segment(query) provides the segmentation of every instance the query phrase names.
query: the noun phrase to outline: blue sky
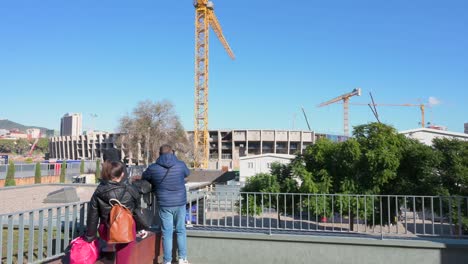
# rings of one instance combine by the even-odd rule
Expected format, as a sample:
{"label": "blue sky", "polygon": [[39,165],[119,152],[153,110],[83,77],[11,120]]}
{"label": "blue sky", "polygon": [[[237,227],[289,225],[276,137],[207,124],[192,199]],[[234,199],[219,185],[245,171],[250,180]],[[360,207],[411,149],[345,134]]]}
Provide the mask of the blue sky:
{"label": "blue sky", "polygon": [[[212,31],[210,38],[210,95],[209,128],[214,129],[260,128],[265,129],[307,129],[300,107],[305,107],[312,129],[321,132],[342,133],[343,117],[341,103],[317,109],[318,104],[358,87],[362,88],[363,96],[351,98],[352,102],[370,102],[368,93],[372,92],[377,103],[427,103],[430,96],[441,102],[427,111],[426,120],[462,133],[464,122],[468,122],[468,1],[444,1],[396,0],[392,1],[336,0],[331,1],[215,0],[215,11],[221,23],[224,33],[236,56],[232,62]],[[160,1],[86,0],[80,1],[46,0],[2,0],[0,6],[0,117],[26,124],[58,129],[61,115],[67,112],[82,112],[84,117],[84,129],[92,127],[90,113],[97,114],[96,129],[112,131],[117,128],[119,118],[133,109],[138,101],[167,99],[173,103],[186,129],[193,129],[194,71],[194,9],[191,1]],[[421,119],[418,107],[379,107],[380,119],[402,130],[416,128]],[[367,106],[350,106],[350,126],[374,121],[374,117]]]}

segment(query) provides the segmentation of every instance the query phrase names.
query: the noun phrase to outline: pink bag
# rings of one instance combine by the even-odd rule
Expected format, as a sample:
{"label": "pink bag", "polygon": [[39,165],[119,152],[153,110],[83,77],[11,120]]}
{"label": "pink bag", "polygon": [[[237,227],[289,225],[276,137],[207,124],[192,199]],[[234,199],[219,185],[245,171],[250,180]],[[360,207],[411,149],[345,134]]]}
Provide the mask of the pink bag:
{"label": "pink bag", "polygon": [[99,247],[98,240],[96,239],[90,243],[89,243],[80,236],[76,238],[70,242],[71,249],[70,250],[70,264],[94,264],[97,260],[99,256]]}

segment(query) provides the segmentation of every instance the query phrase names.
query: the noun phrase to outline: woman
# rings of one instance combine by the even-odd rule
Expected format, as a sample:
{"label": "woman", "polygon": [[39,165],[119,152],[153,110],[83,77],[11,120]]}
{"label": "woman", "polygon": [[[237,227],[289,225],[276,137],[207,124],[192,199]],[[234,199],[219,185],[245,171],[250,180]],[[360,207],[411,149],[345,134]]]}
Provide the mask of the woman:
{"label": "woman", "polygon": [[[123,179],[125,167],[121,162],[113,161],[107,161],[103,163],[101,182],[94,193],[89,204],[87,219],[87,230],[85,239],[89,242],[93,241],[96,237],[97,230],[101,239],[107,241],[109,219],[109,215],[112,207],[109,202],[110,199],[116,199],[132,211],[135,219],[139,227],[145,227],[144,222],[139,219],[135,213],[135,211],[140,209],[140,195],[133,185],[126,185]],[[121,264],[130,263],[131,251],[135,245],[135,241],[124,244],[116,244],[115,248],[116,250],[116,263]],[[136,223],[134,222],[133,236],[136,238]]]}

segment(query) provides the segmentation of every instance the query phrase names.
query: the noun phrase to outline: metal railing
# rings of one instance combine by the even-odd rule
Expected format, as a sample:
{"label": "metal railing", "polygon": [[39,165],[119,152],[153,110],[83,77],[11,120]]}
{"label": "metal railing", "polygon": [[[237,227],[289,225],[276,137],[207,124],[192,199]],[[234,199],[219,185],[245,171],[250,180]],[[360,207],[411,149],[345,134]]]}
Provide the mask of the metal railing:
{"label": "metal railing", "polygon": [[2,247],[0,254],[1,263],[41,263],[61,256],[71,240],[84,232],[87,207],[88,202],[79,202],[65,205],[34,210],[0,215],[0,225],[2,232],[0,236],[0,243]]}
{"label": "metal railing", "polygon": [[[36,163],[30,164],[15,164],[15,178],[21,178],[34,177],[35,173]],[[60,175],[60,169],[61,163],[56,163],[60,166],[58,166],[54,163],[40,163],[41,171],[41,175],[45,176]],[[67,176],[72,176],[80,174],[80,165],[79,161],[74,163],[68,163],[66,173]],[[90,171],[95,171],[96,163],[95,161],[85,161],[85,173],[88,173]],[[8,169],[8,164],[0,165],[0,179],[5,179]]]}
{"label": "metal railing", "polygon": [[191,208],[189,212],[191,221],[195,226],[215,228],[254,229],[265,230],[269,232],[301,231],[348,233],[373,236],[405,237],[426,236],[455,237],[468,237],[468,197],[454,196],[419,196],[324,194],[259,193],[248,193],[235,190],[224,190],[222,191],[200,191],[187,193]]}
{"label": "metal railing", "polygon": [[[187,191],[187,220],[197,228],[205,228],[217,230],[244,231],[275,233],[296,233],[315,234],[313,232],[351,234],[372,237],[392,237],[409,238],[423,236],[468,238],[468,197],[454,196],[411,196],[387,195],[316,194],[267,193],[253,192],[240,192],[237,186],[225,186],[214,191]],[[33,210],[0,215],[0,242],[2,249],[0,256],[2,263],[41,263],[61,256],[71,240],[84,232],[88,201]],[[153,220],[157,226],[157,202],[149,210],[154,216]]]}

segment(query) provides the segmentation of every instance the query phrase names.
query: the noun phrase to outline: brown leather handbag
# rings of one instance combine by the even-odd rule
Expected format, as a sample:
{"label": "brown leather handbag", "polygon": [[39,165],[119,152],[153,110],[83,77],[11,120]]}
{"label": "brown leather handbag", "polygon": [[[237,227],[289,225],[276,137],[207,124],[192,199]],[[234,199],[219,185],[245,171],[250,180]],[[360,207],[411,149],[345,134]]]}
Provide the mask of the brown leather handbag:
{"label": "brown leather handbag", "polygon": [[132,213],[127,207],[121,204],[119,200],[115,199],[110,199],[109,202],[112,207],[109,218],[109,224],[108,233],[109,231],[108,239],[107,243],[129,243],[135,240],[134,231],[134,221]]}

